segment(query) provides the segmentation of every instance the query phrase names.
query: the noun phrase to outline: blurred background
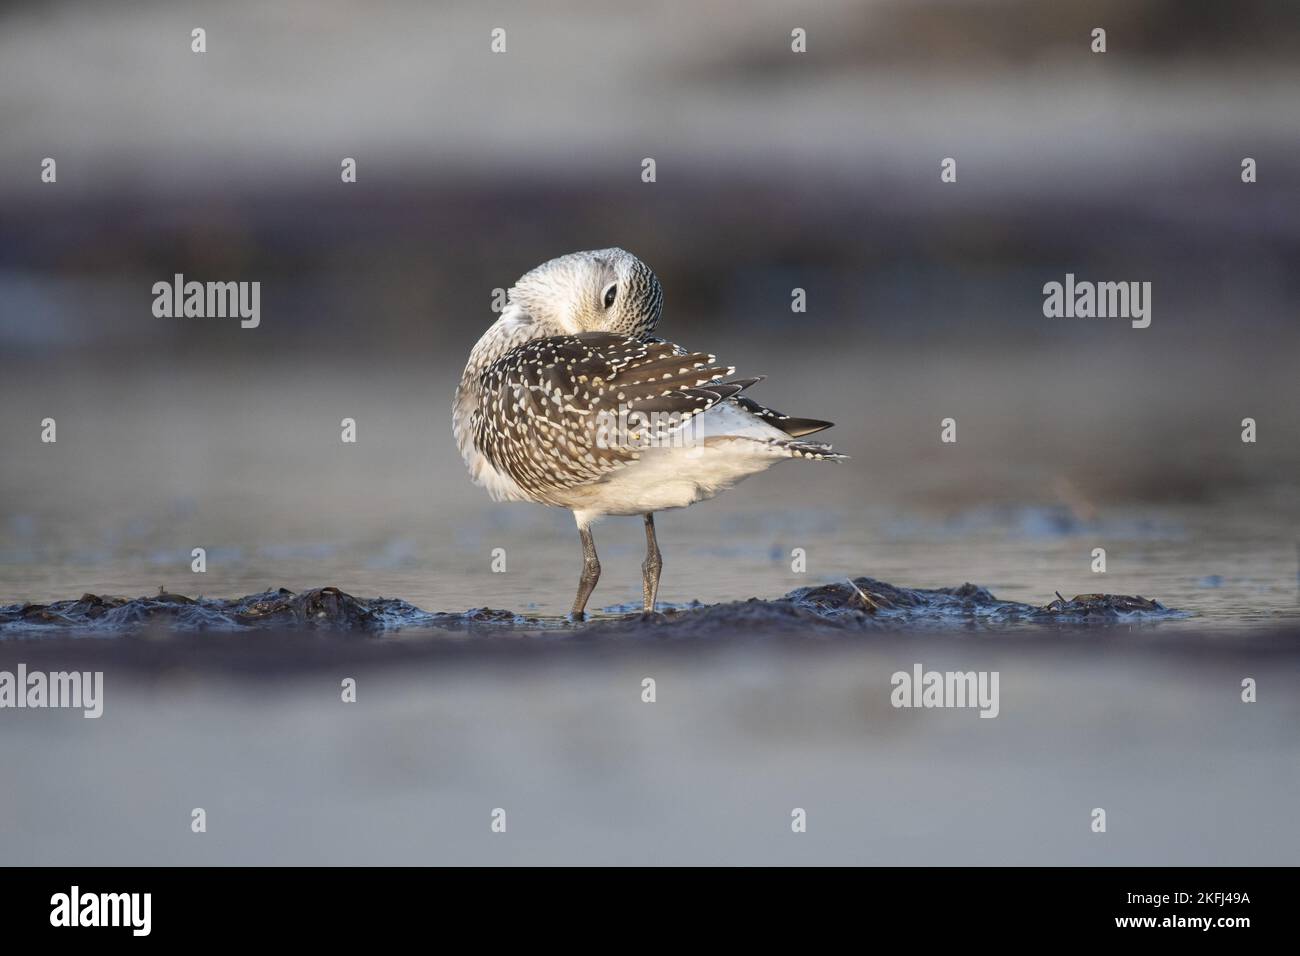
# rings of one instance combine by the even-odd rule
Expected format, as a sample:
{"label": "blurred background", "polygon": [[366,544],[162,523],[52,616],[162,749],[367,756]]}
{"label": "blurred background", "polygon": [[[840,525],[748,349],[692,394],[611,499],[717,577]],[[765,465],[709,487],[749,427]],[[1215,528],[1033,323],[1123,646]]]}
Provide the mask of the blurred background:
{"label": "blurred background", "polygon": [[[569,514],[492,502],[468,481],[450,435],[450,399],[470,348],[493,319],[492,294],[541,261],[578,249],[623,245],[656,269],[667,295],[660,334],[767,378],[754,397],[790,414],[830,419],[847,465],[782,464],[713,502],[659,517],[666,602],[735,600],[861,573],[911,587],[976,583],[1032,604],[1094,590],[1145,595],[1191,613],[1177,628],[1252,645],[1253,635],[1296,628],[1300,442],[1300,273],[1300,8],[1288,0],[1197,3],[1172,0],[749,0],[745,3],[233,2],[7,3],[0,19],[0,604],[167,590],[223,596],[329,584],[446,611],[486,605],[548,616],[568,609],[580,561]],[[766,789],[774,773],[814,780],[868,834],[846,767],[889,784],[898,844],[843,841],[840,860],[970,859],[998,845],[1004,861],[1093,860],[1059,825],[1058,808],[1087,840],[1085,780],[1110,779],[1154,827],[1123,861],[1251,862],[1296,846],[1283,806],[1233,781],[1265,779],[1294,792],[1293,695],[1212,725],[1205,694],[1234,694],[1245,663],[1207,670],[1166,643],[1149,666],[1107,643],[1087,663],[1038,656],[1020,683],[1040,709],[1003,705],[1013,735],[948,736],[916,723],[904,746],[847,700],[888,691],[888,672],[913,660],[858,648],[847,665],[754,653],[695,661],[693,706],[647,739],[609,715],[610,665],[575,662],[563,687],[534,672],[437,683],[391,674],[389,706],[408,716],[401,733],[376,750],[384,715],[321,748],[298,749],[337,694],[337,679],[292,683],[293,703],[228,697],[226,684],[144,683],[101,722],[38,723],[7,743],[8,797],[29,825],[8,834],[10,858],[39,859],[41,835],[60,830],[66,859],[138,860],[106,835],[110,817],[150,862],[204,858],[149,842],[156,816],[136,817],[143,780],[188,809],[187,772],[213,792],[257,793],[226,857],[405,860],[405,830],[377,835],[374,852],[326,854],[310,818],[284,844],[266,843],[286,788],[330,789],[329,769],[370,754],[377,783],[319,812],[321,826],[420,804],[444,782],[477,809],[465,780],[514,780],[562,808],[593,787],[619,806],[605,835],[608,857],[633,861],[646,845],[636,777],[615,754],[646,754],[664,787],[653,806],[770,794],[779,818],[795,795]],[[1151,281],[1153,322],[1044,318],[1042,286],[1069,273],[1091,281]],[[154,318],[152,285],[178,273],[197,281],[260,281],[261,320]],[[592,606],[617,608],[639,598],[640,522],[612,519],[595,530],[605,572]],[[917,803],[946,787],[953,754],[968,785],[998,803],[997,827],[1039,823],[996,844],[971,836],[969,805]],[[75,791],[81,769],[35,783],[50,753],[62,768],[124,768],[105,820],[73,814],[56,796]],[[736,859],[736,841],[715,842],[668,814],[653,833],[665,859]],[[744,668],[759,668],[760,698],[807,700],[805,719],[746,725]],[[1216,809],[1237,823],[1199,842],[1180,827]],[[1033,801],[1068,776],[1083,811]],[[264,726],[285,730],[255,754],[261,775],[238,761]],[[540,739],[594,719],[610,737]],[[207,574],[190,573],[191,548],[207,548]],[[508,574],[489,573],[494,547],[507,548]],[[156,764],[139,741],[187,758]],[[957,419],[957,444],[939,443],[943,418]],[[1107,574],[1091,573],[1092,548],[1107,548]],[[339,441],[341,419],[357,420],[357,444]],[[125,721],[96,741],[80,725]],[[1294,658],[1268,665],[1293,688]],[[188,717],[148,731],[159,708]],[[57,159],[57,184],[40,182],[43,158]],[[1241,182],[1242,158],[1258,161],[1258,183]],[[1244,417],[1258,421],[1258,443],[1239,440]],[[1090,52],[1092,28],[1107,30],[1107,53]],[[342,158],[357,160],[357,183],[340,182]],[[957,183],[939,181],[944,157],[957,159]],[[454,729],[496,727],[471,746]],[[192,28],[206,29],[207,53],[190,52]],[[807,54],[791,53],[792,29],[807,30]],[[39,441],[45,417],[57,420],[57,444]],[[494,27],[506,29],[507,53],[489,51]],[[790,311],[793,288],[806,289],[807,313]],[[795,547],[807,551],[807,574],[790,570]],[[656,159],[657,182],[641,182],[643,158]],[[675,763],[719,778],[671,776]]]}
{"label": "blurred background", "polygon": [[[1299,445],[1296,299],[1300,18],[1291,2],[797,2],[600,4],[548,3],[8,4],[0,22],[0,345],[5,355],[0,580],[7,601],[191,587],[189,550],[208,547],[207,593],[330,583],[449,610],[479,604],[563,611],[579,556],[569,517],[527,505],[496,506],[467,481],[450,438],[450,398],[470,347],[494,317],[491,295],[537,263],[574,249],[624,245],[658,271],[667,295],[661,334],[768,378],[755,395],[782,411],[830,419],[849,466],[782,465],[714,503],[663,518],[667,600],[777,594],[808,579],[789,573],[789,549],[805,547],[812,577],[865,573],[907,585],[982,583],[1035,602],[1059,588],[1195,597],[1197,581],[1219,582],[1206,608],[1295,605]],[[1041,286],[1070,272],[1090,280],[1151,281],[1153,324],[1043,317]],[[261,282],[261,324],[152,316],[153,282],[186,279]],[[597,534],[608,569],[597,603],[637,597],[640,527],[615,520]],[[1093,546],[1110,546],[1107,588],[1089,570]],[[489,552],[510,547],[510,575],[487,575]],[[958,444],[939,444],[939,421],[957,418]],[[57,419],[58,444],[38,442],[43,417]],[[1241,418],[1258,420],[1259,443],[1240,442]],[[358,421],[357,445],[338,440],[343,417]],[[1108,53],[1090,52],[1092,27],[1107,29]],[[942,158],[957,159],[958,182],[940,183]],[[1244,156],[1258,161],[1259,182],[1240,182]],[[341,158],[357,160],[358,182],[340,182]],[[506,29],[507,53],[490,53],[490,30]],[[57,184],[39,180],[45,156],[57,159]],[[807,30],[808,53],[790,52],[793,28]],[[207,53],[190,52],[193,27],[207,30]],[[641,182],[642,158],[656,159],[657,182]],[[791,313],[794,287],[806,289],[807,313]],[[1167,545],[1181,539],[1175,578]]]}

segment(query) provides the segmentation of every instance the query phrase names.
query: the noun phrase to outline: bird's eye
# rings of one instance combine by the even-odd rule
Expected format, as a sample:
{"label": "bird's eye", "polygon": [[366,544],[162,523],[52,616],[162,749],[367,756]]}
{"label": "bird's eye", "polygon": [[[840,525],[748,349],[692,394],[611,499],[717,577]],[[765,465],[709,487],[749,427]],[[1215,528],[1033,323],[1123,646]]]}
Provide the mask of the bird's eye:
{"label": "bird's eye", "polygon": [[617,284],[612,284],[604,291],[604,308],[609,309],[613,304],[617,295]]}

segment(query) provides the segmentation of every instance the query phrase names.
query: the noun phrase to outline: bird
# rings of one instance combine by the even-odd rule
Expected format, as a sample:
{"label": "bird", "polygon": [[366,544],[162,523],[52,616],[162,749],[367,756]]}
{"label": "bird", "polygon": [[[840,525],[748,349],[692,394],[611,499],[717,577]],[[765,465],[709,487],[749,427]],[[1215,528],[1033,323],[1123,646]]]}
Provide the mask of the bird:
{"label": "bird", "polygon": [[642,567],[643,613],[655,613],[662,563],[653,514],[703,501],[783,459],[846,460],[829,445],[805,437],[833,426],[830,421],[786,416],[742,394],[762,378],[732,379],[736,368],[718,363],[714,354],[693,351],[653,335],[661,317],[664,293],[654,272],[635,255],[617,247],[571,253],[549,260],[521,276],[508,291],[498,318],[473,347],[454,396],[452,432],[472,480],[497,501],[529,501],[572,511],[584,555],[570,620],[581,621],[601,571],[591,526],[604,516],[642,516],[647,551]]}

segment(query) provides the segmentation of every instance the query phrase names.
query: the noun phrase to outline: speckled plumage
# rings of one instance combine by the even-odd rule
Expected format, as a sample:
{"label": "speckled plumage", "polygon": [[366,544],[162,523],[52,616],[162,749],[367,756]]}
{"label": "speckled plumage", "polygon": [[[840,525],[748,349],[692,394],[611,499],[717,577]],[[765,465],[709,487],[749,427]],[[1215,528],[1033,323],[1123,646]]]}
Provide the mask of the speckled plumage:
{"label": "speckled plumage", "polygon": [[683,423],[740,390],[741,385],[721,384],[703,388],[734,370],[713,364],[713,356],[696,353],[680,353],[669,343],[652,343],[603,332],[536,338],[510,350],[480,373],[479,404],[472,414],[474,445],[499,472],[503,472],[542,503],[564,505],[567,499],[556,492],[593,482],[640,459],[640,450],[600,440],[601,410],[617,417],[621,409],[676,414]]}
{"label": "speckled plumage", "polygon": [[[582,534],[586,561],[574,614],[579,617],[599,569],[588,528],[593,521],[606,514],[645,514],[649,549],[645,585],[648,609],[652,606],[658,578],[658,552],[651,518],[653,511],[684,506],[711,496],[782,458],[841,459],[827,445],[800,437],[830,426],[828,422],[784,416],[740,394],[761,379],[724,380],[735,371],[709,356],[651,336],[661,314],[662,292],[657,278],[639,259],[618,248],[570,254],[541,265],[517,280],[502,315],[473,349],[455,398],[452,429],[472,477],[499,500],[525,500],[572,509]],[[631,423],[610,435],[610,422]]]}

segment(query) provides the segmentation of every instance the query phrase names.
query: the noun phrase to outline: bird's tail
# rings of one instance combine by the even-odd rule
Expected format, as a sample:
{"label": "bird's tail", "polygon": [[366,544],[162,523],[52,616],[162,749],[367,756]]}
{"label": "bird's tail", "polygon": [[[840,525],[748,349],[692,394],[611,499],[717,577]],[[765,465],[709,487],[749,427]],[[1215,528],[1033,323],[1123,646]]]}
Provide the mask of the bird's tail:
{"label": "bird's tail", "polygon": [[850,456],[834,452],[830,444],[819,442],[797,440],[773,441],[773,445],[780,449],[790,457],[805,458],[805,459],[836,462],[849,460]]}

